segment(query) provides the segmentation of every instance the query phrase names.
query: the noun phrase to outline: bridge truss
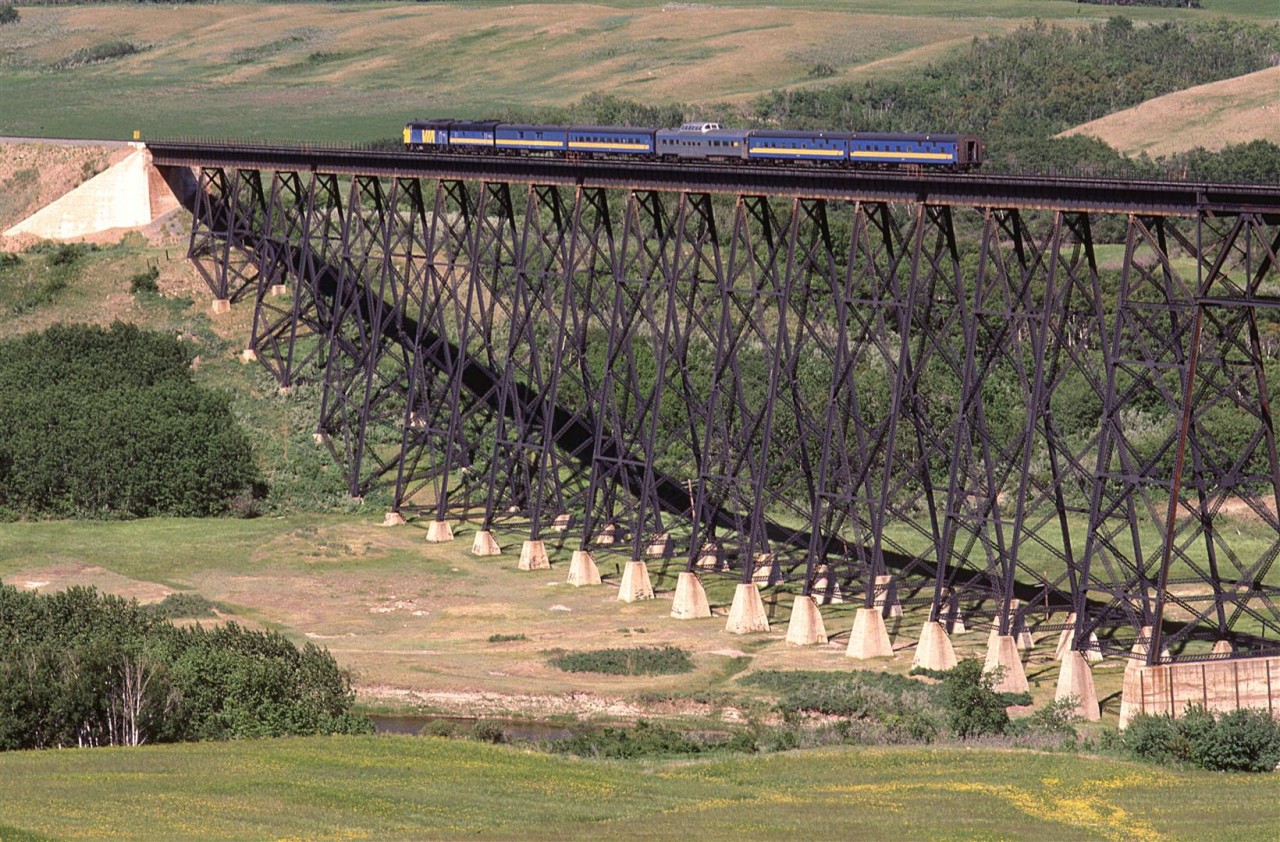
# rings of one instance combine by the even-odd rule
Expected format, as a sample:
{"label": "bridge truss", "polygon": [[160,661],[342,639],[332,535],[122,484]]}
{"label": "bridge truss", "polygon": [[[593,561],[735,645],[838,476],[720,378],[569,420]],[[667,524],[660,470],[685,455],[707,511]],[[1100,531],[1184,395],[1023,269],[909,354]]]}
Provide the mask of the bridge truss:
{"label": "bridge truss", "polygon": [[1016,635],[1034,614],[1041,629],[1064,629],[1078,652],[1145,656],[1148,663],[1277,654],[1280,467],[1267,377],[1280,335],[1275,322],[1280,189],[1214,200],[1207,186],[1122,185],[931,178],[942,187],[884,176],[725,174],[726,168],[679,169],[370,156],[322,161],[304,151],[255,155],[155,145],[156,164],[197,166],[190,253],[216,297],[255,308],[250,347],[283,387],[311,377],[324,386],[317,430],[346,467],[350,494],[391,487],[395,509],[522,529],[538,541],[554,528],[571,549],[672,553],[688,571],[789,588],[822,602],[843,598],[883,606],[885,581],[945,626],[986,620],[1002,635]]}

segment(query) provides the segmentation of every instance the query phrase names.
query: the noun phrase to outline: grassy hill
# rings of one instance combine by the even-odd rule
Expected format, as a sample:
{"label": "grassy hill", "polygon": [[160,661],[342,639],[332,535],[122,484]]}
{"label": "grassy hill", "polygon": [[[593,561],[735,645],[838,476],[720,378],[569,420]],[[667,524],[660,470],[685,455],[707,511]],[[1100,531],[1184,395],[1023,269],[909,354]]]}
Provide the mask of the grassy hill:
{"label": "grassy hill", "polygon": [[1147,154],[1154,157],[1201,147],[1211,150],[1259,139],[1280,143],[1280,67],[1273,68],[1218,82],[1195,87],[1149,100],[1137,106],[1070,129],[1059,136],[1084,135],[1096,137],[1126,155]]}
{"label": "grassy hill", "polygon": [[1162,769],[1085,757],[981,749],[906,749],[850,748],[696,761],[587,762],[508,748],[427,738],[348,737],[0,755],[0,838],[21,838],[23,830],[55,838],[192,839],[305,838],[315,840],[382,839],[671,839],[697,828],[698,839],[904,838],[909,839],[1109,839],[1142,840],[1276,838],[1280,825],[1274,806],[1280,794],[1280,776],[1250,777]]}
{"label": "grassy hill", "polygon": [[[1115,9],[1060,0],[884,2],[767,3],[752,1],[662,4],[618,0],[604,3],[230,4],[162,9],[134,4],[24,7],[20,22],[0,27],[0,60],[6,93],[0,104],[0,133],[25,136],[125,138],[138,129],[146,136],[196,135],[352,141],[394,137],[404,119],[435,113],[470,117],[572,103],[591,91],[613,93],[650,103],[744,101],[775,88],[802,87],[887,75],[923,65],[976,36],[1002,33],[1039,19],[1075,26],[1106,19]],[[1265,20],[1273,17],[1259,4],[1233,0],[1206,0],[1204,11],[1126,8],[1124,13],[1139,21],[1206,19],[1218,14]]]}

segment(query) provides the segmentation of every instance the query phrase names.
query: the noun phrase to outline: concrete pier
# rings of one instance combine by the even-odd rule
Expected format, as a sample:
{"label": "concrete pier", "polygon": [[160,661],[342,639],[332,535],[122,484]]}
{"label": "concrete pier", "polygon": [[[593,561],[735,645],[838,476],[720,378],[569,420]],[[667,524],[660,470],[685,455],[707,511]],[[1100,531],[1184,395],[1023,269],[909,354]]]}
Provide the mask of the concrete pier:
{"label": "concrete pier", "polygon": [[1125,673],[1119,724],[1124,729],[1136,714],[1182,716],[1189,705],[1199,705],[1216,712],[1228,712],[1245,708],[1254,708],[1267,711],[1274,717],[1280,717],[1280,657],[1239,659],[1142,666]]}
{"label": "concrete pier", "polygon": [[828,638],[820,611],[814,598],[806,595],[795,596],[787,630],[786,642],[795,645],[815,645],[827,643]]}
{"label": "concrete pier", "polygon": [[678,574],[677,584],[671,612],[671,617],[682,620],[711,618],[712,614],[704,588],[696,573],[685,571]]}
{"label": "concrete pier", "polygon": [[857,609],[845,655],[849,657],[861,660],[876,658],[889,657],[893,655],[892,644],[880,609],[861,607]]}
{"label": "concrete pier", "polygon": [[875,576],[875,585],[874,606],[882,610],[884,618],[901,617],[904,613],[898,597],[895,577],[890,575]]}
{"label": "concrete pier", "polygon": [[575,550],[572,555],[567,583],[576,587],[602,584],[598,568],[591,553],[585,550]]}
{"label": "concrete pier", "polygon": [[440,520],[429,523],[426,538],[426,542],[437,543],[443,543],[452,541],[454,537],[451,525],[448,521],[438,521]]}
{"label": "concrete pier", "polygon": [[946,671],[956,666],[957,660],[951,641],[941,623],[936,621],[926,621],[923,625],[911,667],[940,671]]}
{"label": "concrete pier", "polygon": [[769,631],[769,623],[766,610],[757,585],[753,583],[738,583],[726,625],[726,631],[735,634],[744,634]]}
{"label": "concrete pier", "polygon": [[571,524],[571,516],[567,513],[560,513],[554,517],[551,525],[551,529],[556,532],[565,532]]}
{"label": "concrete pier", "polygon": [[618,536],[618,527],[614,524],[607,524],[600,529],[594,540],[597,545],[606,546],[615,544]]}
{"label": "concrete pier", "polygon": [[518,564],[518,569],[527,571],[534,570],[550,569],[551,565],[543,540],[527,540],[523,542]]}
{"label": "concrete pier", "polygon": [[1075,650],[1069,650],[1061,662],[1059,675],[1055,693],[1055,700],[1060,702],[1070,697],[1076,700],[1075,714],[1088,721],[1098,721],[1100,717],[1100,709],[1090,666],[1082,653]]}
{"label": "concrete pier", "polygon": [[668,533],[660,533],[652,538],[646,550],[646,556],[653,558],[669,558],[672,553],[673,542]]}
{"label": "concrete pier", "polygon": [[752,582],[759,586],[770,586],[779,580],[779,574],[774,556],[770,553],[761,553],[756,556],[752,576]]}
{"label": "concrete pier", "polygon": [[1002,668],[1001,678],[994,684],[993,689],[997,692],[1021,693],[1029,690],[1029,686],[1021,660],[1016,641],[1013,635],[999,635],[997,632],[989,642],[988,649],[983,669],[983,674],[990,674]]}
{"label": "concrete pier", "polygon": [[476,533],[474,537],[471,551],[473,555],[480,556],[489,556],[500,555],[502,551],[500,546],[491,532],[487,530],[481,530]]}
{"label": "concrete pier", "polygon": [[620,601],[628,603],[655,598],[645,561],[638,560],[629,562],[624,569],[617,598]]}
{"label": "concrete pier", "polygon": [[406,524],[406,520],[400,512],[396,511],[387,511],[384,516],[384,520],[381,526],[400,526]]}

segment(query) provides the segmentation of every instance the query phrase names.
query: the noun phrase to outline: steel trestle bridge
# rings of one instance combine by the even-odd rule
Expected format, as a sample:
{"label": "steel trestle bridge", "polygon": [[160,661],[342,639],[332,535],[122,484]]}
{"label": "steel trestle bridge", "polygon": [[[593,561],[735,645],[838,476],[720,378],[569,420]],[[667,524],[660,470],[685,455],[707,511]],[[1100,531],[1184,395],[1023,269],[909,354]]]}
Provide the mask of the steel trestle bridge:
{"label": "steel trestle bridge", "polygon": [[889,611],[894,600],[919,606],[948,630],[981,622],[1017,637],[1031,620],[1082,654],[1138,655],[1149,664],[1280,655],[1277,500],[1280,470],[1266,369],[1280,339],[1272,313],[1280,302],[1280,186],[1144,182],[461,155],[167,141],[147,143],[158,168],[194,168],[190,253],[217,299],[254,306],[250,348],[284,387],[309,379],[323,386],[317,431],[344,463],[353,496],[382,484],[394,489],[394,508],[522,528],[537,542],[553,529],[576,551],[675,554],[686,570]]}

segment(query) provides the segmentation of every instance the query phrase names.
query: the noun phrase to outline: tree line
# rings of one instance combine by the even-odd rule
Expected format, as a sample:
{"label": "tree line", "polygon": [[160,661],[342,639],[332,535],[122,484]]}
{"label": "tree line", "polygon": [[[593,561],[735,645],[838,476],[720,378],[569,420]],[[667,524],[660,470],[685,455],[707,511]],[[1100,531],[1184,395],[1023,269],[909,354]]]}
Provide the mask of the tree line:
{"label": "tree line", "polygon": [[44,332],[0,342],[0,428],[7,432],[0,440],[0,515],[44,517],[140,517],[157,515],[206,516],[227,513],[238,496],[251,497],[261,489],[251,447],[232,414],[227,397],[196,385],[191,372],[192,349],[175,337],[116,322],[110,329],[84,325],[57,325]]}
{"label": "tree line", "polygon": [[368,720],[351,712],[354,696],[349,679],[329,653],[309,643],[300,649],[275,632],[249,631],[237,625],[177,627],[134,602],[80,587],[45,596],[0,583],[0,750],[82,747],[333,733],[365,733],[373,730]]}

